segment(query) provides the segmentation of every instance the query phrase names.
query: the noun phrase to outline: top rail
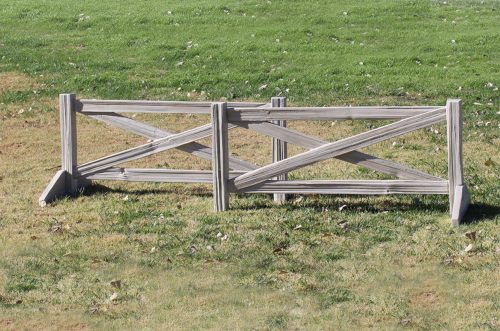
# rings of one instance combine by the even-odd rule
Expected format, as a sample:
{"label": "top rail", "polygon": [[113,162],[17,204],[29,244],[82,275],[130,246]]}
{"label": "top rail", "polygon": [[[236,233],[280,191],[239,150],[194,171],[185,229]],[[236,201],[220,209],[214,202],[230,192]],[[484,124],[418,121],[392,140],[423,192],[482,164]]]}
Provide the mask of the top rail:
{"label": "top rail", "polygon": [[[183,113],[206,114],[210,114],[212,102],[208,101],[204,102],[180,101],[153,101],[131,100],[92,100],[82,99],[76,101],[76,111],[83,113],[121,113],[125,112],[144,113]],[[228,102],[228,107],[234,108],[257,107],[265,105],[265,103],[249,102]]]}
{"label": "top rail", "polygon": [[228,112],[228,122],[260,121],[285,120],[326,120],[351,119],[355,120],[360,119],[378,120],[399,119],[411,117],[435,110],[441,110],[446,109],[442,106],[410,106],[406,107],[398,106],[389,106],[385,107],[377,106],[367,106],[363,107],[308,107],[262,108],[241,108],[235,107]]}

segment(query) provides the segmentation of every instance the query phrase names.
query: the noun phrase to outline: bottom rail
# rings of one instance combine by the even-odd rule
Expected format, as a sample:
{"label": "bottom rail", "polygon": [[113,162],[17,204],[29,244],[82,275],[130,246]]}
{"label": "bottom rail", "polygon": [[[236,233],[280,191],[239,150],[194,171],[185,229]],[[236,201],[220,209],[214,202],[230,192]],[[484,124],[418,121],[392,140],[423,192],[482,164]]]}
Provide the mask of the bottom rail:
{"label": "bottom rail", "polygon": [[300,194],[361,194],[365,195],[408,194],[441,194],[445,195],[449,193],[448,181],[432,181],[410,180],[296,180],[292,181],[267,181],[261,184],[239,190],[234,187],[234,185],[230,185],[231,192],[238,193],[277,193]]}

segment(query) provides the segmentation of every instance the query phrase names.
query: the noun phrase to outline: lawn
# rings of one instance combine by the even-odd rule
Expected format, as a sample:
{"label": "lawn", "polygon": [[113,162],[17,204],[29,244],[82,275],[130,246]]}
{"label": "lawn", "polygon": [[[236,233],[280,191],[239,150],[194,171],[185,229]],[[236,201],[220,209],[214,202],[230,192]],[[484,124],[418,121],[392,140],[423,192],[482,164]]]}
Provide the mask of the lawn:
{"label": "lawn", "polygon": [[[0,9],[0,266],[0,330],[182,330],[189,329],[294,330],[395,329],[500,330],[500,120],[500,2],[493,0],[403,1],[385,0],[363,1],[238,1],[202,0],[180,1],[75,1],[3,0]],[[294,196],[284,205],[274,205],[269,195],[231,195],[231,210],[217,214],[212,211],[212,189],[209,185],[154,184],[97,182],[78,197],[62,199],[41,209],[37,198],[61,164],[57,101],[59,93],[75,92],[79,98],[168,100],[220,100],[269,101],[272,96],[287,96],[289,105],[444,105],[447,98],[462,98],[464,113],[464,168],[472,202],[465,225],[451,228],[447,196]],[[367,152],[441,176],[447,176],[445,126],[439,125],[367,148]],[[145,139],[110,128],[78,115],[79,162],[144,143]],[[361,132],[382,123],[359,121],[290,123],[291,127],[329,141]],[[377,174],[337,161],[327,161],[292,173],[291,178],[384,178]],[[240,157],[261,164],[271,161],[270,138],[233,130],[231,150]],[[209,169],[211,164],[178,151],[167,152],[131,164],[140,166]],[[176,132],[208,122],[207,117],[178,115],[164,116],[140,115],[136,117]],[[302,151],[291,147],[290,155]]]}

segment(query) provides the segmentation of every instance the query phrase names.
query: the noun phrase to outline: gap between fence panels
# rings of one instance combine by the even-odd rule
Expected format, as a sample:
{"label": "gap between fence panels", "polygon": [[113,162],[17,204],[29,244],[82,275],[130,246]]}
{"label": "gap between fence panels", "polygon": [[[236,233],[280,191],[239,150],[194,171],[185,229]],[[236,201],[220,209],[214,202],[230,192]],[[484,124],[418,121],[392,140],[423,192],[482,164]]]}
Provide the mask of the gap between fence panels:
{"label": "gap between fence panels", "polygon": [[[75,94],[61,94],[60,98],[62,161],[62,169],[58,171],[40,197],[39,202],[43,205],[59,197],[75,194],[94,180],[188,183],[212,183],[214,192],[214,210],[223,211],[229,208],[229,193],[272,193],[277,204],[286,201],[286,194],[444,194],[449,196],[452,225],[458,225],[463,219],[470,200],[463,178],[461,100],[448,100],[446,106],[362,107],[287,107],[285,97],[273,97],[270,103],[238,102],[216,102],[142,101],[116,100],[77,100]],[[395,162],[380,158],[357,151],[361,148],[423,128],[446,120],[448,149],[448,176],[446,180]],[[148,143],[92,161],[78,165],[76,157],[76,116],[77,112],[120,129],[151,139]],[[330,158],[335,158],[398,178],[391,180],[288,180],[287,172]],[[396,120],[396,122],[336,141],[330,142],[287,128],[287,120],[329,120],[333,119]],[[229,155],[228,130],[235,127],[248,129],[271,137],[272,151],[272,164],[261,167]],[[116,167],[117,165],[168,150],[174,148],[212,162],[212,170],[153,169]],[[187,113],[211,115],[211,123],[178,133],[173,133],[119,114],[120,113],[140,113],[177,114]],[[291,157],[287,155],[287,143],[306,148],[305,152]],[[203,145],[195,141],[208,137],[212,137],[212,146]]]}

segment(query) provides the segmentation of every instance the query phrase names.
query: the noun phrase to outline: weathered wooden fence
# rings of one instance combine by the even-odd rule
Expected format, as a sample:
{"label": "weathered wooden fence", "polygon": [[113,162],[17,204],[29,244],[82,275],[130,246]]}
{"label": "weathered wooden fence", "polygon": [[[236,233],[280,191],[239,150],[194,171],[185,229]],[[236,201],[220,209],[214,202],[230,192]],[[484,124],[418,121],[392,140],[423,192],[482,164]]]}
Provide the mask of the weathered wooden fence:
{"label": "weathered wooden fence", "polygon": [[[469,203],[467,188],[463,180],[462,149],[462,124],[460,100],[449,100],[445,106],[389,107],[286,107],[286,99],[282,97],[272,98],[271,104],[232,102],[173,102],[77,100],[74,94],[62,94],[60,98],[60,111],[62,154],[62,169],[58,171],[39,199],[41,205],[61,196],[74,194],[89,184],[91,180],[109,180],[157,182],[213,183],[214,208],[217,212],[229,209],[229,193],[274,193],[274,201],[281,202],[286,199],[286,194],[440,194],[449,195],[452,224],[457,226],[462,219]],[[448,145],[448,179],[440,178],[392,161],[385,160],[357,150],[441,122],[446,122]],[[76,155],[76,112],[121,129],[149,138],[151,142],[89,162],[78,165]],[[286,173],[330,158],[334,158],[398,178],[391,180],[288,180]],[[398,120],[392,123],[330,143],[288,128],[286,122],[292,120],[347,120]],[[228,130],[236,127],[250,130],[272,137],[272,164],[260,167],[230,155]],[[117,165],[174,148],[178,149],[204,159],[212,160],[212,171],[198,170],[121,168]],[[119,113],[178,113],[211,114],[211,123],[178,133],[172,133],[119,114]],[[287,158],[287,147],[290,143],[304,148],[308,151]],[[195,141],[212,136],[212,147],[203,145]]]}

